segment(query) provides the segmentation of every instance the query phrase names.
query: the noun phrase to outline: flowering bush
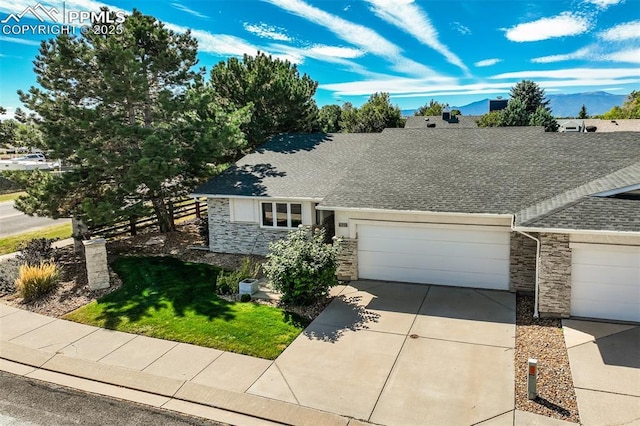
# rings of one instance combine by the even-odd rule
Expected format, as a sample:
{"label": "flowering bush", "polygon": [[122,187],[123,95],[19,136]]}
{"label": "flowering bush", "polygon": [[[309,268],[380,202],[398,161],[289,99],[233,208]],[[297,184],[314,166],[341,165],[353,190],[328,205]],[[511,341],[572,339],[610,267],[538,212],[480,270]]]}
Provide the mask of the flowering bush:
{"label": "flowering bush", "polygon": [[312,230],[308,227],[301,227],[297,230],[291,231],[286,239],[270,243],[267,259],[263,266],[265,274],[276,290],[282,293],[282,304],[310,305],[319,299],[327,296],[329,288],[337,284],[336,272],[337,264],[336,260],[337,248],[324,242],[324,230],[320,229]]}

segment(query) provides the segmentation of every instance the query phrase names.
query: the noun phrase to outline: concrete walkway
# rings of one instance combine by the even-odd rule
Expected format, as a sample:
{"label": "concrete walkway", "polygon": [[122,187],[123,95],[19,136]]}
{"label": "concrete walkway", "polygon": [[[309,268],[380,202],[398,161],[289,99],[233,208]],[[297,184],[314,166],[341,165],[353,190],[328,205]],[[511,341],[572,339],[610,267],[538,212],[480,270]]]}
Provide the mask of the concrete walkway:
{"label": "concrete walkway", "polygon": [[515,330],[515,302],[512,293],[391,283],[359,281],[349,286],[332,289],[339,296],[274,362],[201,347],[97,328],[39,315],[0,304],[0,369],[33,378],[232,424],[357,425],[369,422],[385,425],[560,425],[565,423],[514,410],[513,354]]}
{"label": "concrete walkway", "polygon": [[640,326],[587,321],[563,320],[563,327],[573,378],[581,421],[586,426],[640,425]]}

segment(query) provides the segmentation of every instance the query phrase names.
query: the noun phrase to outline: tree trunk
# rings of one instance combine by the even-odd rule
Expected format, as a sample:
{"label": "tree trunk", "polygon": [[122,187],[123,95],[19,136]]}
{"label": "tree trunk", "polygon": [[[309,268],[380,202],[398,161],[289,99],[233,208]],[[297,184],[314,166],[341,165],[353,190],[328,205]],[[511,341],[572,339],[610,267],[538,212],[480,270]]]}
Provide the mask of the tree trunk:
{"label": "tree trunk", "polygon": [[152,201],[153,208],[156,216],[161,233],[170,232],[175,231],[175,226],[172,215],[170,213],[163,199],[159,198],[153,198]]}

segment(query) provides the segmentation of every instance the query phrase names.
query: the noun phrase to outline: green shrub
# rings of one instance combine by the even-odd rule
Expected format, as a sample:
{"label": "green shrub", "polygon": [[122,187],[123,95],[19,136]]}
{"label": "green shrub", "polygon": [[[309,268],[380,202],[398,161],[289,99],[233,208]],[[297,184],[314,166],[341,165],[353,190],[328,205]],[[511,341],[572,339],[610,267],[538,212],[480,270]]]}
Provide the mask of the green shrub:
{"label": "green shrub", "polygon": [[35,238],[21,244],[18,248],[20,252],[16,257],[19,263],[31,266],[37,266],[43,263],[50,262],[55,259],[57,250],[52,247],[52,243],[57,240],[44,238]]}
{"label": "green shrub", "polygon": [[240,301],[244,303],[249,302],[253,299],[252,298],[250,294],[242,294],[240,298]]}
{"label": "green shrub", "polygon": [[329,288],[337,284],[336,272],[337,264],[336,260],[337,247],[324,243],[325,233],[324,229],[317,229],[312,232],[309,227],[301,227],[297,230],[291,231],[286,239],[280,240],[270,244],[266,262],[262,265],[267,277],[277,291],[282,293],[281,302],[286,304],[309,305],[322,298],[327,296]]}
{"label": "green shrub", "polygon": [[58,283],[59,277],[59,270],[57,266],[54,262],[42,262],[38,265],[34,266],[27,264],[23,264],[20,268],[18,277],[15,284],[19,294],[26,301],[31,301],[55,289]]}
{"label": "green shrub", "polygon": [[241,266],[238,270],[229,272],[222,271],[217,277],[216,286],[216,290],[218,294],[226,295],[231,294],[237,294],[239,291],[239,282],[247,278],[255,278],[259,272],[260,268],[260,264],[252,262],[251,258],[244,258]]}

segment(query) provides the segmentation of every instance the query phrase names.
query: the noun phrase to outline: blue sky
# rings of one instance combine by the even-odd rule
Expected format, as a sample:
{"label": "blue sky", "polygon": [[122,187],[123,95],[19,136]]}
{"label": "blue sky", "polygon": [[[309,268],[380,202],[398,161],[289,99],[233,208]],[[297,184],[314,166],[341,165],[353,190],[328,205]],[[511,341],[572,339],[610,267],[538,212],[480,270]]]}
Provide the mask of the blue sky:
{"label": "blue sky", "polygon": [[[512,85],[523,79],[535,80],[549,93],[573,93],[600,90],[622,95],[640,89],[640,0],[553,0],[537,1],[503,0],[430,1],[392,0],[246,0],[181,1],[69,0],[64,3],[65,11],[99,11],[100,6],[126,11],[136,8],[161,20],[176,32],[190,28],[199,42],[199,62],[208,68],[226,58],[260,50],[298,64],[300,70],[320,82],[316,98],[319,105],[349,101],[359,106],[375,91],[390,91],[392,102],[404,109],[415,108],[433,99],[453,105],[463,105],[486,97],[505,96]],[[9,19],[0,35],[0,104],[12,110],[21,105],[15,92],[35,84],[32,62],[38,50],[38,42],[51,36],[18,33],[5,27],[16,23]],[[0,21],[37,3],[29,0],[0,1]],[[48,10],[63,11],[63,0],[47,0],[39,2]],[[30,12],[21,17],[20,24],[41,24]],[[39,12],[45,23],[55,20]]]}

